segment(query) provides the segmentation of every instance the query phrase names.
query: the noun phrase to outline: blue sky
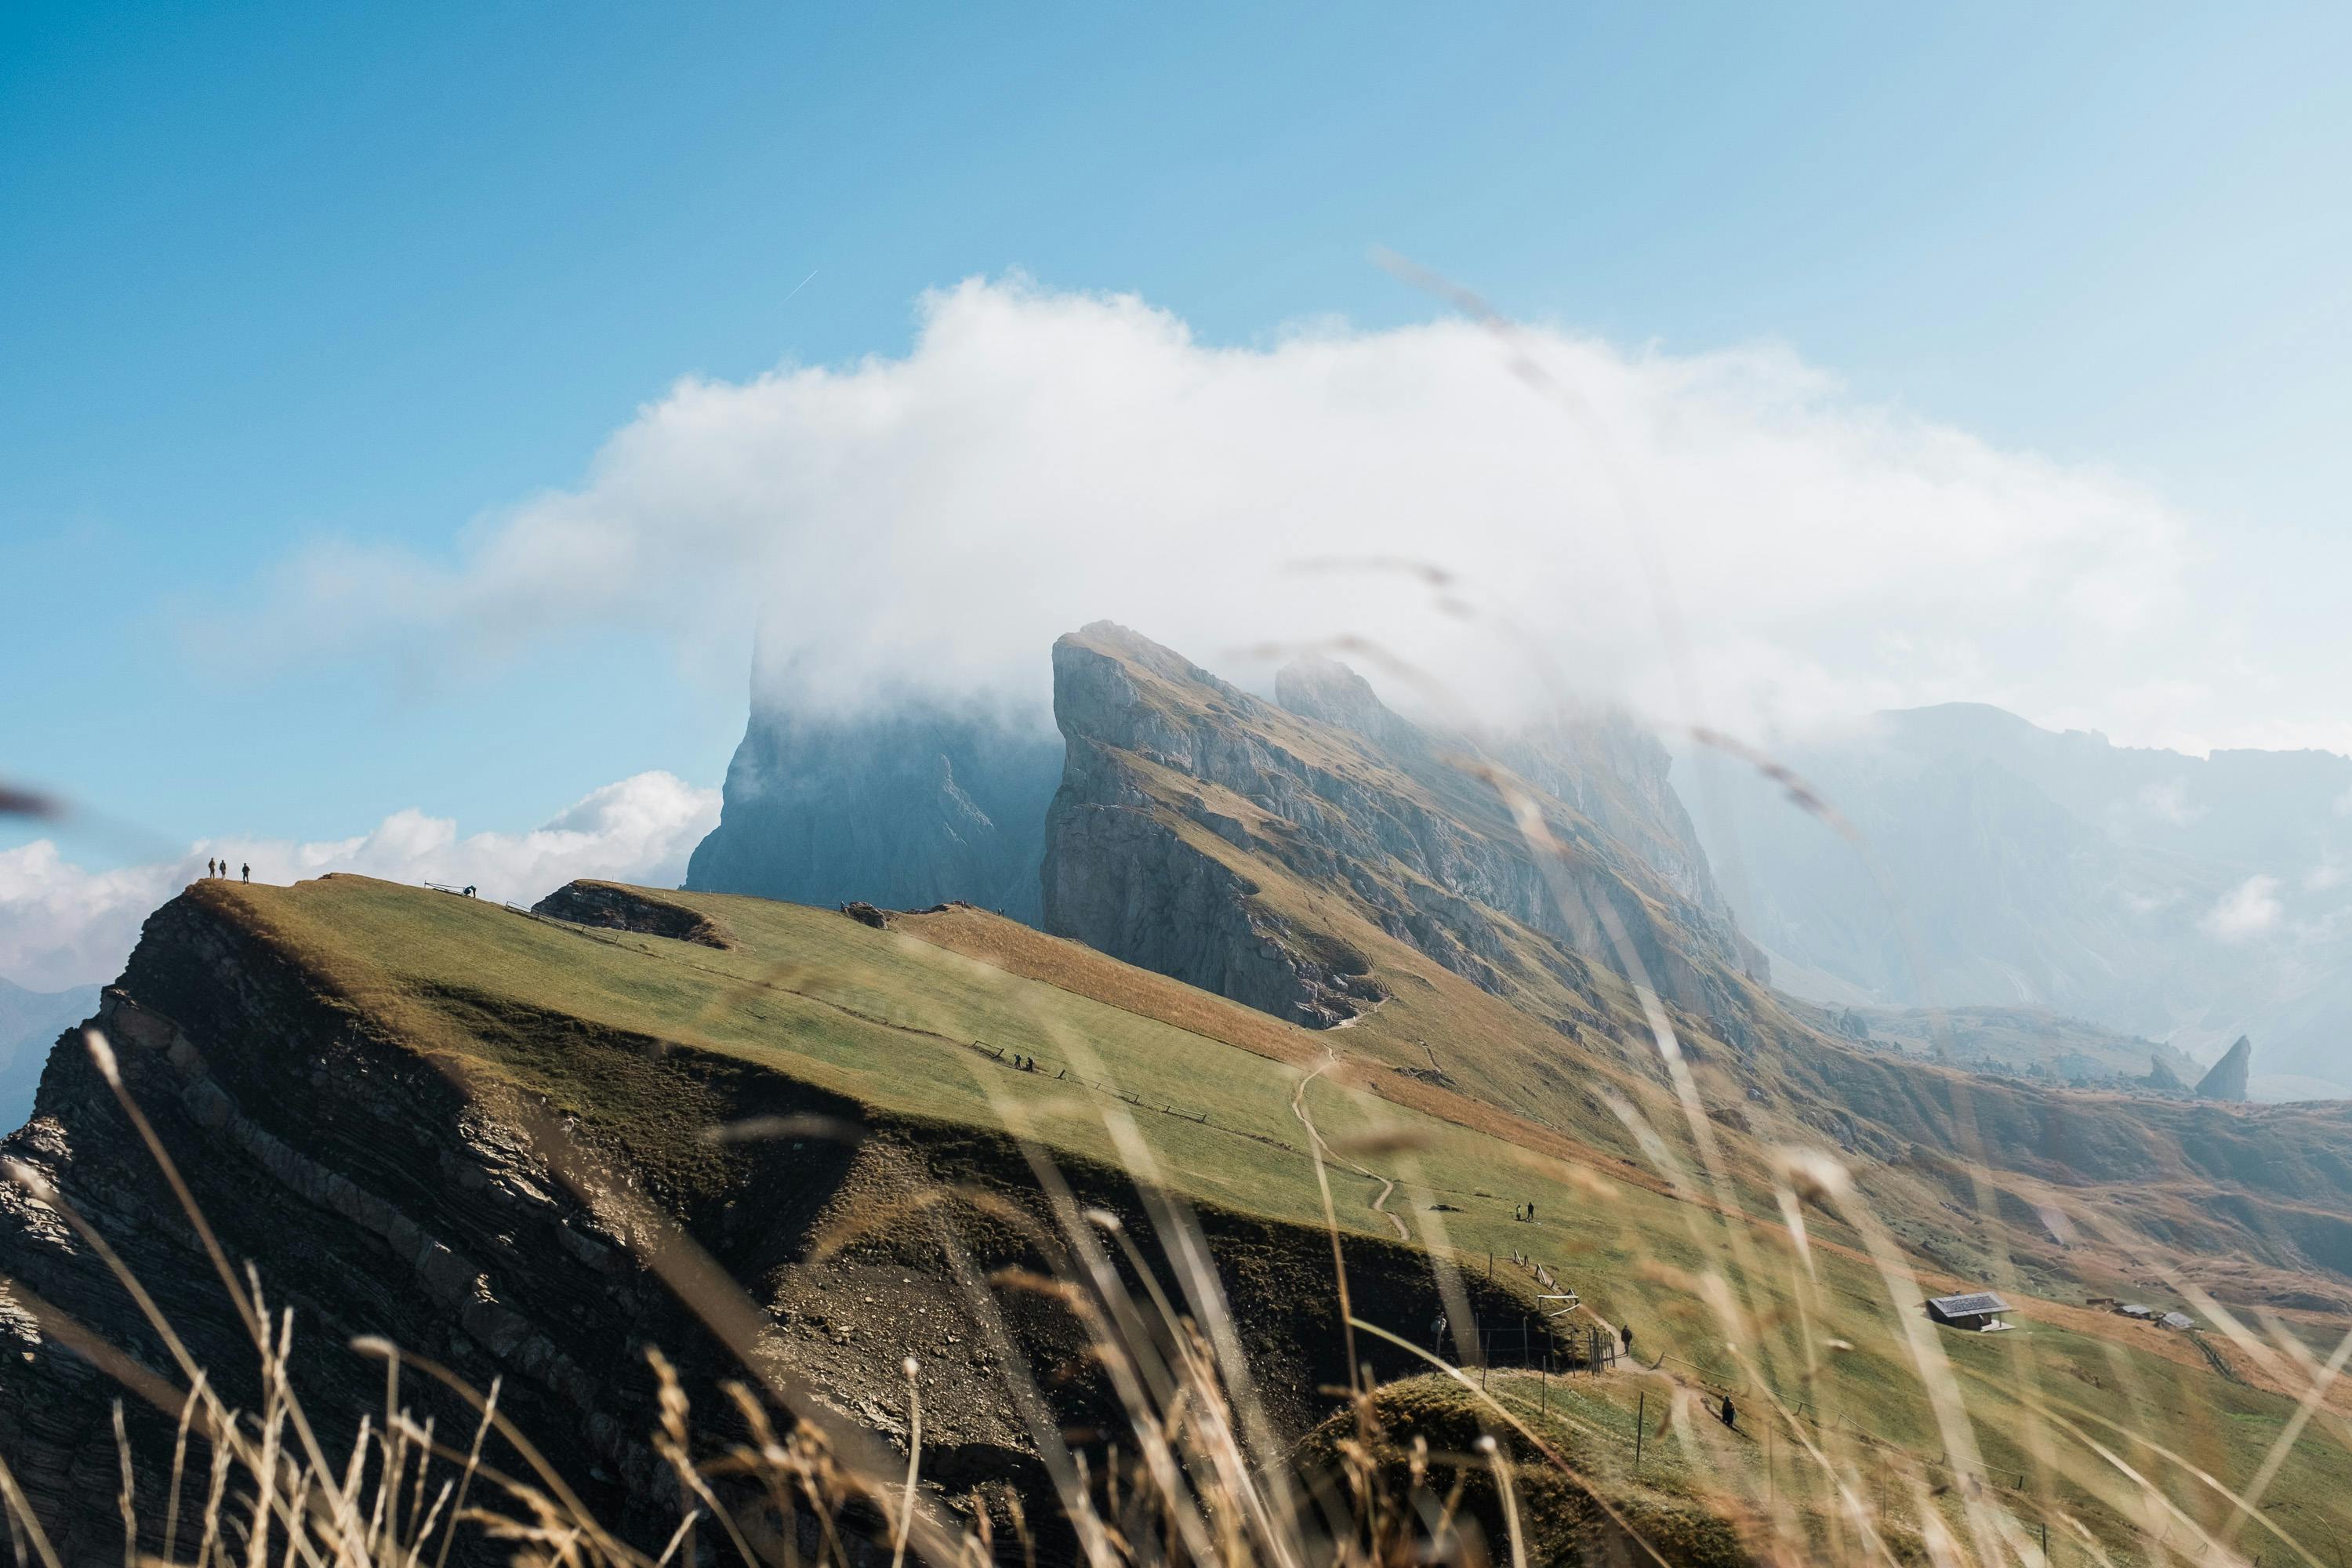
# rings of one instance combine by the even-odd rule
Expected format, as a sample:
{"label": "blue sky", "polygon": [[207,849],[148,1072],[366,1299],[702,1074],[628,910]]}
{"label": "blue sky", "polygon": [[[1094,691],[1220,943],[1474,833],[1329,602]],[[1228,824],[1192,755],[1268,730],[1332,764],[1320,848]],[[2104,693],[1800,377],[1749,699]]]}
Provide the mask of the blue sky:
{"label": "blue sky", "polygon": [[340,837],[409,807],[504,830],[530,827],[608,782],[656,767],[714,784],[740,731],[748,626],[692,652],[625,617],[531,639],[476,668],[364,651],[255,664],[222,654],[306,548],[343,540],[446,563],[505,510],[581,479],[598,447],[685,374],[739,381],[783,362],[832,365],[908,352],[922,290],[1019,269],[1047,289],[1134,291],[1213,343],[1255,344],[1327,315],[1376,330],[1430,320],[1439,308],[1367,261],[1383,245],[1474,284],[1512,314],[1676,353],[1777,342],[1872,404],[1916,412],[2009,448],[2118,471],[2225,531],[2243,578],[2315,656],[2331,647],[2344,495],[2352,492],[2352,232],[2345,7],[686,7],[415,5],[405,6],[16,6],[0,24],[0,776],[44,784],[146,835],[82,836],[68,850],[94,866],[219,834]]}

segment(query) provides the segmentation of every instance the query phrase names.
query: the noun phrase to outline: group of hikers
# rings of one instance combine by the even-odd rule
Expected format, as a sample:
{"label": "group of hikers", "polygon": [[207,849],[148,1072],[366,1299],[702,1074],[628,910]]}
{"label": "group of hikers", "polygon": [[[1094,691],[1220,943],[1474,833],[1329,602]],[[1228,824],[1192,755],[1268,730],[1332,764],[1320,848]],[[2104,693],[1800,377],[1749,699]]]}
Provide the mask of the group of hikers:
{"label": "group of hikers", "polygon": [[[231,867],[225,858],[208,858],[206,875],[208,879],[226,878]],[[249,884],[251,878],[250,863],[244,863],[239,867],[241,880]]]}
{"label": "group of hikers", "polygon": [[[1034,1057],[1024,1057],[1017,1053],[1011,1056],[1011,1065],[1017,1070],[1034,1072],[1041,1070]],[[1057,1073],[1057,1078],[1066,1076],[1066,1069]]]}
{"label": "group of hikers", "polygon": [[1536,1205],[1530,1201],[1515,1206],[1514,1216],[1516,1220],[1533,1224],[1536,1216]]}

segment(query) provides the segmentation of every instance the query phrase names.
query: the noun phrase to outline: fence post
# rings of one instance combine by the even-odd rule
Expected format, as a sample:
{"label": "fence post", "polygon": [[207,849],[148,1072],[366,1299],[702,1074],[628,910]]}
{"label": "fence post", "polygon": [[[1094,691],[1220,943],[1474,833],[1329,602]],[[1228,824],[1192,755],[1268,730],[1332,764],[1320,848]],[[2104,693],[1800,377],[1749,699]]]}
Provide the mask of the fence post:
{"label": "fence post", "polygon": [[1645,1424],[1646,1393],[1643,1391],[1637,1397],[1636,1453],[1634,1458],[1634,1469],[1637,1474],[1641,1459]]}

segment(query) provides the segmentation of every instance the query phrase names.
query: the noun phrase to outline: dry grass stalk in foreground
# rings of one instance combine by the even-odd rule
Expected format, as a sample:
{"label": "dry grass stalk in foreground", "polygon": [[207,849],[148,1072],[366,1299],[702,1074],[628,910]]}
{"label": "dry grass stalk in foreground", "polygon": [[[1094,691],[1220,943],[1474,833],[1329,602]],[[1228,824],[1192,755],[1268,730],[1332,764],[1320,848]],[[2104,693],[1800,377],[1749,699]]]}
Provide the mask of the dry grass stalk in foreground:
{"label": "dry grass stalk in foreground", "polygon": [[[658,1356],[662,1418],[652,1445],[677,1481],[677,1520],[660,1545],[630,1543],[604,1524],[500,1410],[497,1384],[481,1394],[439,1365],[375,1340],[356,1344],[386,1368],[383,1408],[361,1418],[348,1451],[331,1457],[287,1376],[294,1324],[268,1308],[257,1275],[237,1278],[100,1037],[90,1053],[181,1201],[250,1335],[261,1371],[259,1408],[233,1411],[102,1236],[32,1171],[10,1171],[102,1258],[172,1355],[178,1378],[157,1377],[18,1291],[51,1337],[104,1367],[177,1423],[163,1518],[140,1519],[123,1442],[125,1562],[257,1567],[269,1563],[418,1567],[498,1553],[545,1564],[982,1563],[1065,1558],[1096,1568],[1206,1563],[1333,1568],[1511,1561],[2042,1563],[2070,1544],[2080,1561],[2246,1563],[2231,1536],[2260,1537],[2273,1559],[2317,1563],[2239,1494],[2204,1475],[2213,1509],[2191,1511],[2168,1493],[2168,1480],[2195,1468],[2140,1437],[2095,1435],[2102,1417],[2049,1396],[2032,1405],[2067,1443],[2048,1446],[2053,1472],[2032,1493],[1999,1494],[1972,1471],[1857,1442],[1835,1426],[1809,1426],[1764,1364],[1800,1368],[1806,1394],[1828,1345],[1809,1321],[1758,1325],[1740,1304],[1756,1255],[1735,1247],[1693,1285],[1760,1393],[1746,1408],[1781,1444],[1759,1489],[1754,1449],[1712,1421],[1696,1387],[1654,1373],[1610,1380],[1658,1414],[1632,1469],[1598,1433],[1615,1419],[1601,1383],[1576,1394],[1427,1359],[1431,1377],[1378,1388],[1359,1380],[1338,1414],[1297,1450],[1274,1447],[1243,1364],[1218,1343],[1225,1306],[1200,1231],[1160,1184],[1150,1152],[1131,1124],[1115,1128],[1168,1252],[1182,1310],[1117,1222],[1079,1207],[1037,1145],[1030,1145],[1052,1223],[1020,1214],[1054,1271],[972,1282],[971,1300],[1012,1345],[985,1283],[1046,1295],[1080,1321],[1125,1414],[1126,1430],[1102,1450],[1071,1451],[1049,1426],[1032,1428],[1055,1490],[1046,1517],[1009,1489],[948,1500],[923,1497],[919,1367],[907,1363],[908,1447],[901,1470],[844,1456],[824,1428],[788,1415],[761,1376],[725,1387],[730,1436],[697,1434],[684,1387]],[[1909,1270],[1832,1160],[1803,1155],[1787,1163],[1780,1194],[1805,1272],[1804,1208],[1833,1205],[1869,1237],[1892,1304],[1910,1292]],[[1899,1315],[1938,1417],[1964,1428],[1966,1391],[1935,1340]],[[404,1373],[446,1386],[477,1415],[462,1448],[402,1403]],[[2144,1510],[2136,1552],[2056,1504],[2060,1484]],[[19,1561],[58,1562],[13,1477],[0,1465],[0,1493]],[[662,1243],[699,1261],[660,1270],[692,1291],[735,1290],[674,1228]],[[1662,1136],[1641,1122],[1642,1142],[1679,1184],[1692,1182]],[[2342,1355],[2303,1374],[2315,1410]],[[754,1310],[737,1290],[731,1303],[698,1305],[707,1321]],[[1334,1331],[1393,1338],[1338,1308]]]}

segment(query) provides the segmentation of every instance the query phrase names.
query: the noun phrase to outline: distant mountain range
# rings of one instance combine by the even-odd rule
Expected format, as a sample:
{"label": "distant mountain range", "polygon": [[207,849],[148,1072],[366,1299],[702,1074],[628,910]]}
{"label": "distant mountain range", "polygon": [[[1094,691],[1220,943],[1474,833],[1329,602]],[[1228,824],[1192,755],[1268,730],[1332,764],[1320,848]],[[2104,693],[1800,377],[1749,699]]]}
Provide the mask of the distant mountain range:
{"label": "distant mountain range", "polygon": [[[2208,758],[2115,745],[2095,732],[2044,731],[1997,708],[1954,704],[1881,714],[1852,734],[1787,747],[1775,754],[1859,832],[1870,859],[1790,801],[1781,786],[1726,758],[1707,761],[1721,781],[1698,815],[1702,840],[1745,930],[1773,955],[1776,983],[1797,994],[1836,1004],[2011,1005],[2048,1009],[2170,1045],[2210,1063],[2240,1034],[2252,1036],[2256,1097],[2352,1093],[2352,759],[2320,752],[2219,751]],[[1880,874],[1900,910],[1892,919]]]}
{"label": "distant mountain range", "polygon": [[91,1016],[97,1010],[100,988],[92,985],[52,993],[33,992],[0,978],[0,1131],[21,1125],[30,1114],[40,1072],[58,1035]]}

